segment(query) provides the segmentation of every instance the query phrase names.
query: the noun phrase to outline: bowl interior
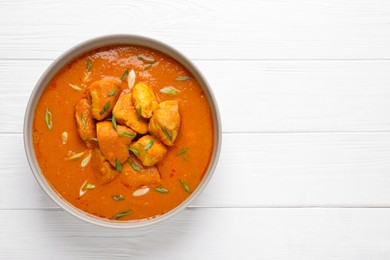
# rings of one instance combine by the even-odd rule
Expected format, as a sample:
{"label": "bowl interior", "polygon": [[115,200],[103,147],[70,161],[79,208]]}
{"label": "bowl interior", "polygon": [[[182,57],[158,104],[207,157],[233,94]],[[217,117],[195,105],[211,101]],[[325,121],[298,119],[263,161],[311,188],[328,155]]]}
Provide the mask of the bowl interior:
{"label": "bowl interior", "polygon": [[[78,45],[72,48],[56,59],[47,69],[38,81],[30,97],[26,110],[24,124],[24,142],[26,155],[31,169],[35,177],[40,185],[54,202],[71,214],[87,222],[107,227],[132,228],[149,226],[164,220],[174,215],[186,207],[198,196],[208,183],[214,171],[218,161],[221,147],[222,135],[221,122],[217,104],[211,89],[207,81],[193,63],[176,50],[163,43],[149,38],[132,35],[111,35],[89,40]],[[179,206],[164,214],[151,219],[132,221],[117,221],[99,218],[83,211],[75,207],[62,198],[51,186],[47,181],[41,171],[36,158],[33,145],[32,134],[32,130],[35,108],[45,88],[58,71],[75,58],[89,51],[97,48],[116,44],[139,45],[155,49],[175,59],[187,69],[196,79],[200,84],[207,97],[211,110],[213,118],[214,134],[214,146],[210,163],[203,179],[195,191],[183,202]]]}

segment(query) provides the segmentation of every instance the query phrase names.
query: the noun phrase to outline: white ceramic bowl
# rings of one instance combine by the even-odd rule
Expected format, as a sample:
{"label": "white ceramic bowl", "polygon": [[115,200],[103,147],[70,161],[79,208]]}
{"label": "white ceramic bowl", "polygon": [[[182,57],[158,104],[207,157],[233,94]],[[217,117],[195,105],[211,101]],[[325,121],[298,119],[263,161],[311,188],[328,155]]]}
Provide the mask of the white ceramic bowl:
{"label": "white ceramic bowl", "polygon": [[[164,220],[174,215],[185,208],[200,194],[207,184],[212,176],[218,162],[221,146],[222,139],[221,122],[217,104],[211,89],[206,80],[194,64],[180,53],[168,45],[152,39],[134,35],[110,35],[96,38],[95,38],[79,44],[67,51],[55,60],[46,70],[37,83],[30,97],[25,114],[24,125],[24,144],[27,157],[30,167],[36,179],[42,188],[54,202],[71,214],[87,222],[103,226],[117,228],[129,228],[146,227]],[[139,45],[155,49],[175,59],[191,72],[200,84],[206,95],[211,108],[214,125],[214,147],[211,160],[206,173],[200,184],[194,192],[183,202],[179,206],[164,214],[151,219],[132,221],[117,221],[99,218],[93,215],[87,213],[75,207],[62,198],[51,186],[47,181],[42,173],[35,156],[32,137],[33,121],[35,108],[46,86],[58,71],[75,58],[91,50],[101,47],[117,44]]]}

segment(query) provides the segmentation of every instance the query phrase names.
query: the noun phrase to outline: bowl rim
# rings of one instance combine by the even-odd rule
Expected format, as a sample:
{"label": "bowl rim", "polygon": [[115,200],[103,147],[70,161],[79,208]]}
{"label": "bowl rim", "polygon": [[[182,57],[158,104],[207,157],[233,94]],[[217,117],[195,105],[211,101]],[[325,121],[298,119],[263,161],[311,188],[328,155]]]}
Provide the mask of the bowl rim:
{"label": "bowl rim", "polygon": [[[222,130],[221,119],[216,99],[208,82],[196,65],[174,48],[158,40],[143,36],[131,34],[113,34],[93,38],[80,43],[67,50],[53,61],[47,68],[36,83],[33,90],[30,95],[25,112],[23,131],[24,146],[27,159],[31,170],[36,180],[49,197],[53,201],[59,206],[71,215],[86,222],[109,228],[138,228],[147,227],[161,222],[175,215],[183,210],[193,202],[205,188],[213,175],[219,159],[222,142]],[[43,174],[36,159],[32,136],[34,115],[36,106],[45,88],[50,81],[66,64],[85,53],[101,47],[118,44],[129,45],[138,45],[154,49],[163,53],[174,59],[191,72],[200,84],[207,97],[211,110],[213,118],[214,134],[214,145],[210,161],[204,177],[196,189],[190,195],[190,196],[177,206],[164,214],[151,218],[143,220],[121,221],[111,220],[97,217],[78,208],[72,205],[63,198],[55,190],[46,179]]]}

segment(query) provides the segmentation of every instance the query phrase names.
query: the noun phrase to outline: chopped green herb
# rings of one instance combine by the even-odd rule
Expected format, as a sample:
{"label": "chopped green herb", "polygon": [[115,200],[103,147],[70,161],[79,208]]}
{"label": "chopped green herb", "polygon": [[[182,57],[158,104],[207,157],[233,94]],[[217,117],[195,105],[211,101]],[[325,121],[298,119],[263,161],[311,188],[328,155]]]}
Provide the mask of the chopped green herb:
{"label": "chopped green herb", "polygon": [[183,81],[192,80],[192,78],[185,76],[180,76],[175,79],[178,81]]}
{"label": "chopped green herb", "polygon": [[137,56],[138,59],[146,63],[151,64],[153,64],[157,61],[150,59],[148,59],[142,56]]}
{"label": "chopped green herb", "polygon": [[112,114],[112,118],[111,119],[113,127],[117,132],[117,124],[116,119],[114,114]]}
{"label": "chopped green herb", "polygon": [[96,188],[96,186],[95,185],[91,183],[87,183],[84,188],[88,190]]}
{"label": "chopped green herb", "polygon": [[191,193],[191,191],[189,187],[183,180],[179,179],[179,181],[181,185],[186,192]]}
{"label": "chopped green herb", "polygon": [[129,147],[128,149],[134,153],[135,155],[139,155],[140,154],[139,151],[133,148]]}
{"label": "chopped green herb", "polygon": [[112,90],[108,95],[110,97],[111,96],[115,96],[119,90],[120,89],[115,88],[117,89]]}
{"label": "chopped green herb", "polygon": [[84,155],[85,151],[78,153],[71,156],[66,159],[67,160],[72,160],[82,157]]}
{"label": "chopped green herb", "polygon": [[82,90],[82,88],[76,85],[69,83],[69,86],[74,89],[80,91]]}
{"label": "chopped green herb", "polygon": [[187,148],[182,148],[184,149],[179,150],[176,155],[178,156],[183,154],[187,152]]}
{"label": "chopped green herb", "polygon": [[137,110],[137,119],[139,122],[141,117],[142,111],[142,107],[139,107]]}
{"label": "chopped green herb", "polygon": [[159,186],[160,187],[156,187],[155,190],[161,193],[168,193],[169,192],[168,189],[167,189],[163,187]]}
{"label": "chopped green herb", "polygon": [[168,87],[165,87],[161,89],[160,88],[160,92],[168,95],[175,95],[179,92],[180,92],[179,90],[171,86],[166,86]]}
{"label": "chopped green herb", "polygon": [[136,136],[134,133],[127,131],[123,131],[125,132],[118,132],[118,133],[119,136],[123,136],[128,138],[132,138]]}
{"label": "chopped green herb", "polygon": [[153,65],[154,64],[149,64],[145,66],[144,69],[145,70],[149,70]]}
{"label": "chopped green herb", "polygon": [[121,81],[123,82],[127,77],[129,73],[129,69],[127,68],[123,75],[122,74]]}
{"label": "chopped green herb", "polygon": [[90,141],[98,141],[98,139],[96,138],[88,138],[85,140]]}
{"label": "chopped green herb", "polygon": [[172,135],[169,131],[169,130],[163,127],[161,128],[163,132],[170,142],[172,142]]}
{"label": "chopped green herb", "polygon": [[108,101],[100,112],[100,115],[103,115],[110,107],[110,105],[111,101]]}
{"label": "chopped green herb", "polygon": [[85,168],[88,164],[91,158],[92,154],[87,155],[82,161],[81,164],[82,169],[83,168]]}
{"label": "chopped green herb", "polygon": [[46,108],[45,117],[45,121],[48,129],[51,130],[52,128],[53,123],[52,120],[52,113],[47,109],[49,108]]}
{"label": "chopped green herb", "polygon": [[90,58],[88,58],[86,69],[89,73],[90,70],[92,65],[92,62]]}
{"label": "chopped green herb", "polygon": [[113,195],[112,197],[115,201],[119,201],[124,200],[124,197],[121,195]]}
{"label": "chopped green herb", "polygon": [[128,162],[135,171],[140,172],[141,172],[141,170],[138,165],[133,162],[129,160]]}
{"label": "chopped green herb", "polygon": [[84,115],[85,114],[81,114],[81,119],[84,129],[86,128],[86,121]]}
{"label": "chopped green herb", "polygon": [[111,217],[114,219],[118,219],[130,214],[134,213],[133,212],[132,210],[127,210],[129,211],[125,211],[117,214]]}
{"label": "chopped green herb", "polygon": [[118,171],[122,171],[122,166],[121,162],[117,159],[116,160],[116,170]]}
{"label": "chopped green herb", "polygon": [[151,148],[154,143],[155,139],[153,137],[152,140],[142,149],[145,151],[149,150]]}

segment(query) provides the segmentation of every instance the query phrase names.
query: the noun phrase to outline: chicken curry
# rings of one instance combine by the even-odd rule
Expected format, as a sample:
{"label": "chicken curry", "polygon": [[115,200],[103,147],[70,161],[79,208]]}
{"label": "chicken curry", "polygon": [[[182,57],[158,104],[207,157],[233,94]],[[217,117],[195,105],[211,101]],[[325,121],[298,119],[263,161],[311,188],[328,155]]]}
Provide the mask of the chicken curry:
{"label": "chicken curry", "polygon": [[213,148],[213,124],[211,110],[206,96],[197,80],[177,61],[158,51],[140,46],[118,45],[100,48],[86,53],[70,62],[54,76],[44,91],[35,110],[33,128],[33,140],[36,157],[42,172],[46,179],[62,198],[81,210],[101,218],[120,220],[138,220],[152,218],[170,211],[186,199],[199,185],[208,167]]}

